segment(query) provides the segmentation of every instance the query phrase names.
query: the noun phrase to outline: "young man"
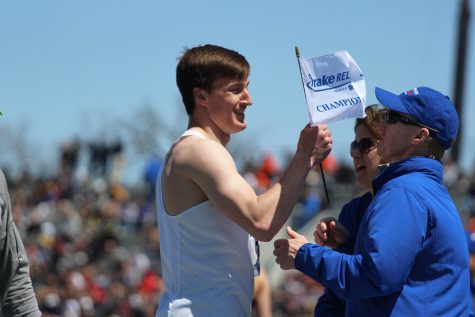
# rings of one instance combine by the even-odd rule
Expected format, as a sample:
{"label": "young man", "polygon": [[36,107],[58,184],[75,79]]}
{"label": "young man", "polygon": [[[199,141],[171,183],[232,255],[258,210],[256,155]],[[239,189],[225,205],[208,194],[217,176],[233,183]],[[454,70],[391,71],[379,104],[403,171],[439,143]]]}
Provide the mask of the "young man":
{"label": "young man", "polygon": [[177,66],[177,83],[189,117],[188,129],[172,146],[161,169],[157,182],[157,198],[162,270],[166,290],[160,301],[156,316],[250,316],[253,291],[253,264],[250,258],[254,252],[254,243],[249,234],[261,241],[270,241],[288,218],[303,186],[308,171],[330,153],[332,141],[327,126],[305,127],[301,132],[295,155],[277,183],[259,197],[238,173],[234,161],[225,147],[232,134],[246,129],[245,111],[252,101],[248,88],[249,65],[245,58],[235,51],[212,45],[205,45],[185,50]]}
{"label": "young man", "polygon": [[13,220],[9,195],[6,181],[3,173],[0,169],[0,264],[0,299],[1,303],[0,316],[11,317],[19,316],[26,317],[36,317],[41,315],[34,292],[29,274],[27,254],[19,233]]}
{"label": "young man", "polygon": [[381,139],[377,150],[382,159],[391,164],[373,182],[374,198],[364,214],[355,241],[354,255],[341,254],[326,247],[305,243],[305,238],[288,229],[291,239],[276,240],[274,253],[282,269],[296,268],[324,285],[346,300],[345,316],[470,316],[469,273],[467,245],[462,223],[454,203],[443,183],[443,167],[440,161],[445,150],[449,149],[457,136],[459,121],[455,108],[446,96],[430,88],[420,87],[398,95],[376,88],[376,96],[386,109],[376,115],[380,120],[377,126]]}

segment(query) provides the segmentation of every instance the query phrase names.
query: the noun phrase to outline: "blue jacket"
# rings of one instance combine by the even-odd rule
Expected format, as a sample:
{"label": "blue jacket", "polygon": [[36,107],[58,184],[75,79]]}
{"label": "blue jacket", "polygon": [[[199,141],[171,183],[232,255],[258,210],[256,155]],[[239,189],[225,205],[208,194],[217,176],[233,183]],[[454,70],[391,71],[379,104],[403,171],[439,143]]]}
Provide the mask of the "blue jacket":
{"label": "blue jacket", "polygon": [[466,240],[462,223],[456,208],[442,181],[443,171],[442,164],[436,160],[420,157],[412,157],[390,166],[374,180],[373,185],[375,196],[364,215],[356,238],[354,255],[348,255],[317,245],[306,244],[298,251],[295,261],[296,268],[332,290],[340,297],[347,299],[345,316],[468,316],[470,312],[469,273],[469,263]]}
{"label": "blue jacket", "polygon": [[[335,250],[347,254],[353,254],[357,232],[362,219],[365,212],[372,200],[372,194],[368,192],[361,196],[353,199],[343,207],[339,215],[338,220],[346,229],[348,231],[349,237],[346,242],[342,244]],[[314,315],[320,317],[343,317],[345,314],[345,308],[346,302],[327,287],[324,292],[324,293],[318,300],[315,310]]]}

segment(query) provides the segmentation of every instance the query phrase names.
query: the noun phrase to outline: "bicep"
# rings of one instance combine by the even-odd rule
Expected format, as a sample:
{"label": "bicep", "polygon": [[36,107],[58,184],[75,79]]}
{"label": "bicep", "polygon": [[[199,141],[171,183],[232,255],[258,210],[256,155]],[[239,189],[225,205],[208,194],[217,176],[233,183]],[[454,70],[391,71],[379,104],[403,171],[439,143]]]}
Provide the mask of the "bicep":
{"label": "bicep", "polygon": [[197,184],[211,202],[215,206],[242,227],[246,228],[252,221],[252,211],[257,208],[257,196],[252,188],[238,172],[234,162],[231,156],[224,147],[204,141],[203,145],[193,153],[194,162],[191,168],[191,180]]}

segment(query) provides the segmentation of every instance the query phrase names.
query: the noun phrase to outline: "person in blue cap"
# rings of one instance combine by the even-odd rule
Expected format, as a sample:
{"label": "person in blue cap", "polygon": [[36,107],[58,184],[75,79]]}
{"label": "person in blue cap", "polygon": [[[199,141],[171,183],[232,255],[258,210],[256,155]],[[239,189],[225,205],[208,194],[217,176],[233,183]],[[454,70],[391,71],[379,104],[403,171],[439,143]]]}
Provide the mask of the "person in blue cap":
{"label": "person in blue cap", "polygon": [[287,231],[291,239],[281,239],[274,242],[276,261],[282,269],[296,269],[311,277],[346,300],[345,316],[471,316],[469,262],[466,238],[461,219],[453,201],[443,183],[443,167],[441,161],[444,151],[450,148],[458,133],[459,121],[454,105],[446,96],[435,90],[427,87],[420,87],[397,95],[376,87],[376,97],[386,109],[369,115],[375,120],[381,139],[377,150],[382,159],[390,164],[373,182],[374,198],[366,210],[357,233],[353,255],[343,254],[321,245],[305,243],[306,239],[295,232]]}

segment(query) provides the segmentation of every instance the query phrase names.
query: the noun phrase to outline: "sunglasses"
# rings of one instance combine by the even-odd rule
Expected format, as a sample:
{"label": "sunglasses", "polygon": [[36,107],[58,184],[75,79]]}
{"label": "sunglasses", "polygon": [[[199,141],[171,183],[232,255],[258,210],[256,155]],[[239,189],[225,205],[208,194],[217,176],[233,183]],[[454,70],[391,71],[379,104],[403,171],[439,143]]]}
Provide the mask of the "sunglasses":
{"label": "sunglasses", "polygon": [[363,138],[359,141],[360,142],[354,141],[350,143],[350,153],[357,150],[362,154],[366,154],[377,145],[379,141],[377,139],[371,138]]}
{"label": "sunglasses", "polygon": [[436,132],[438,132],[438,130],[429,127],[420,123],[419,123],[412,119],[391,110],[387,110],[383,116],[383,120],[388,124],[395,124],[398,122],[407,125],[413,125],[421,127],[426,128],[431,131]]}
{"label": "sunglasses", "polygon": [[365,112],[367,116],[370,123],[373,124],[384,122],[388,124],[392,124],[401,123],[407,125],[414,125],[426,128],[431,131],[436,133],[440,131],[437,130],[417,122],[413,119],[383,107],[379,105],[372,105],[374,106],[369,106],[365,108]]}

